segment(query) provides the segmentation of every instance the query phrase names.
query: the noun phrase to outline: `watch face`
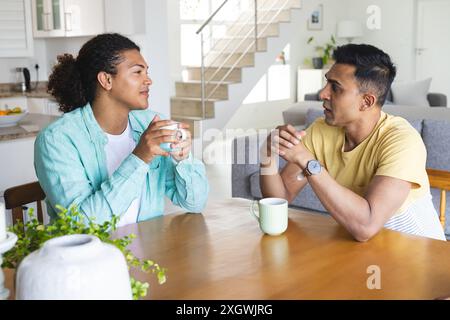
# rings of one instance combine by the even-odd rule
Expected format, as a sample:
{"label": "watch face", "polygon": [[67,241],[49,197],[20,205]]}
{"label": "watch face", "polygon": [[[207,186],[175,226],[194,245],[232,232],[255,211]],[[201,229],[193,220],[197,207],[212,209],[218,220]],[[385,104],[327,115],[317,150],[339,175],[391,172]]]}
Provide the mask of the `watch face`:
{"label": "watch face", "polygon": [[320,161],[315,160],[311,160],[310,162],[309,160],[307,167],[308,165],[308,171],[312,172],[310,173],[313,174],[319,174],[321,171],[321,166],[319,162]]}

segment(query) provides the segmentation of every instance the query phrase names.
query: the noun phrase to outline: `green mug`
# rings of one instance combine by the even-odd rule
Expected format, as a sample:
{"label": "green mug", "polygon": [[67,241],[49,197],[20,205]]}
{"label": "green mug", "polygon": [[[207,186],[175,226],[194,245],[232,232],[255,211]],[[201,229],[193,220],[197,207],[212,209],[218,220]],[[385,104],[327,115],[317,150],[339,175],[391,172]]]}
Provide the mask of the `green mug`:
{"label": "green mug", "polygon": [[[280,198],[265,198],[258,201],[254,201],[251,206],[251,211],[258,221],[261,229],[265,233],[271,235],[279,235],[286,231],[288,224],[288,201],[284,199]],[[258,204],[258,210],[256,210],[255,205]]]}

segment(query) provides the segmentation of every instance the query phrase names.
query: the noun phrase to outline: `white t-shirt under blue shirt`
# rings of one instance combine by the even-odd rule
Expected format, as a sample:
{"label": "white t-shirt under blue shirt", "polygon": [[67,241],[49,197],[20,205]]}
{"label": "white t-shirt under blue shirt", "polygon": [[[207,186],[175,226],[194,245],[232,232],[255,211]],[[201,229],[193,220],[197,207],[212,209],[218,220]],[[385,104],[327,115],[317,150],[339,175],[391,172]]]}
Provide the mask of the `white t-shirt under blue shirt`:
{"label": "white t-shirt under blue shirt", "polygon": [[[130,127],[129,121],[128,124],[124,132],[119,135],[113,135],[106,133],[108,141],[105,147],[106,160],[108,175],[111,176],[120,165],[124,159],[130,155],[136,146],[136,142],[134,141]],[[129,224],[136,223],[140,206],[140,195],[132,201],[126,212],[122,214],[117,225],[118,226],[123,226]],[[113,213],[117,215],[122,213]]]}

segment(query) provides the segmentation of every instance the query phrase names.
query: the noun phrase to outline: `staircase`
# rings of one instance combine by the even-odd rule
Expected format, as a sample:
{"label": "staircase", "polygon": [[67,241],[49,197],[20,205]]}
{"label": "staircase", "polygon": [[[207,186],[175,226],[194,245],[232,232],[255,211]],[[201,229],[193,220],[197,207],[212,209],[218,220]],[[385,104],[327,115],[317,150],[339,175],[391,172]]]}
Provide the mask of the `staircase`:
{"label": "staircase", "polygon": [[[200,137],[202,132],[210,128],[223,129],[231,117],[241,105],[245,98],[259,79],[265,72],[295,33],[295,29],[302,22],[299,13],[301,6],[301,0],[257,0],[256,24],[254,8],[241,12],[237,20],[228,26],[225,35],[221,38],[211,39],[213,44],[208,52],[203,55],[203,78],[201,66],[184,66],[187,78],[175,83],[176,95],[171,98],[171,118],[180,121],[190,124],[191,135],[195,138]],[[255,23],[257,32],[257,37],[255,37]]]}

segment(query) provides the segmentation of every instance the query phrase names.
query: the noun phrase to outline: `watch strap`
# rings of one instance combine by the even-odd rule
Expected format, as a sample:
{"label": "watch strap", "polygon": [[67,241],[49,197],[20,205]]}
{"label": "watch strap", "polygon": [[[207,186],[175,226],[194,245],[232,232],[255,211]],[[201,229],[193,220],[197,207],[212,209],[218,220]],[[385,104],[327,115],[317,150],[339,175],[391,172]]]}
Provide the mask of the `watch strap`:
{"label": "watch strap", "polygon": [[305,169],[303,171],[303,175],[306,177],[313,175],[312,174],[308,169],[306,166]]}

